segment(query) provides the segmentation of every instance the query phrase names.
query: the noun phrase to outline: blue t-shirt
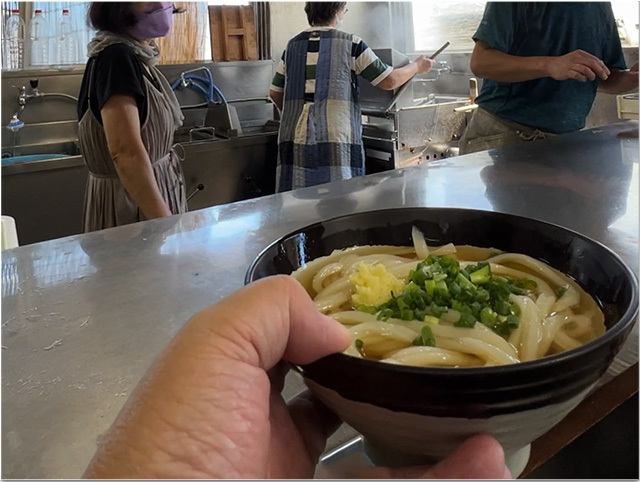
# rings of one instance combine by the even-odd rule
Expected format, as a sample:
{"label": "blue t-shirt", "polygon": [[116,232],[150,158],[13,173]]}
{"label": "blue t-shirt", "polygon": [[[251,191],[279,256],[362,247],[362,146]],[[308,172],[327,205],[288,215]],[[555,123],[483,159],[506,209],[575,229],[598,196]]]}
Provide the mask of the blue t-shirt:
{"label": "blue t-shirt", "polygon": [[[561,56],[577,49],[583,50],[601,59],[609,69],[627,69],[610,2],[488,2],[480,26],[472,39],[486,42],[490,47],[514,56]],[[500,117],[548,132],[559,134],[578,130],[583,128],[596,94],[599,80],[580,82],[572,79],[561,81],[547,77],[528,81],[513,83],[501,83],[485,79],[476,102],[482,107]]]}

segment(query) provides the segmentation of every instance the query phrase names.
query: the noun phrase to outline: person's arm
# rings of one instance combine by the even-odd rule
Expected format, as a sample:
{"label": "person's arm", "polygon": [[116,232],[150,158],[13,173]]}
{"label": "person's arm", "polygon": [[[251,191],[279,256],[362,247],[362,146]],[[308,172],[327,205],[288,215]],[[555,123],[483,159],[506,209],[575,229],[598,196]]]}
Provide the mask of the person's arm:
{"label": "person's arm", "polygon": [[130,96],[117,94],[110,97],[100,111],[109,151],[112,157],[118,175],[125,188],[131,197],[148,219],[170,216],[172,213],[161,195],[154,175],[150,160],[141,137],[138,107],[135,99]]}
{"label": "person's arm", "polygon": [[353,40],[355,45],[354,53],[353,68],[355,74],[367,80],[374,86],[384,90],[393,90],[403,85],[415,75],[419,73],[426,73],[433,67],[434,61],[423,56],[418,57],[415,61],[408,64],[402,67],[394,68],[385,64],[359,37],[354,36]]}
{"label": "person's arm", "polygon": [[281,91],[277,91],[273,89],[270,89],[269,94],[269,96],[281,114],[283,109],[283,105],[284,93]]}
{"label": "person's arm", "polygon": [[282,114],[284,97],[284,90],[286,78],[286,70],[285,59],[286,49],[283,53],[279,62],[270,87],[269,96],[281,114]]}
{"label": "person's arm", "polygon": [[516,83],[546,77],[550,77],[556,80],[564,80],[573,79],[583,82],[598,78],[603,81],[610,75],[609,70],[601,60],[594,56],[581,50],[576,50],[562,56],[537,56],[525,57],[510,55],[497,49],[492,48],[485,42],[477,40],[471,58],[471,69],[475,76],[503,83]]}
{"label": "person's arm", "polygon": [[609,94],[623,94],[638,89],[639,84],[638,63],[636,63],[629,70],[613,69],[609,77],[604,81],[600,81],[598,85],[598,91]]}
{"label": "person's arm", "polygon": [[423,56],[421,56],[413,62],[399,68],[394,68],[390,74],[377,84],[378,87],[384,90],[393,90],[403,85],[415,75],[421,73],[426,73],[432,68],[435,62],[434,61]]}

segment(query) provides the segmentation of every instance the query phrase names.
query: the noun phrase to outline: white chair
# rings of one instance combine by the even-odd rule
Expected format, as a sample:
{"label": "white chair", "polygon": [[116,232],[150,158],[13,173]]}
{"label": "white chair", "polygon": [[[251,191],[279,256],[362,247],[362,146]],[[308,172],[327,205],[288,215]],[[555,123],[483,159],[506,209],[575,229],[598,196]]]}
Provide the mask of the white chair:
{"label": "white chair", "polygon": [[14,248],[19,246],[15,221],[13,217],[9,216],[1,215],[1,248],[2,250]]}

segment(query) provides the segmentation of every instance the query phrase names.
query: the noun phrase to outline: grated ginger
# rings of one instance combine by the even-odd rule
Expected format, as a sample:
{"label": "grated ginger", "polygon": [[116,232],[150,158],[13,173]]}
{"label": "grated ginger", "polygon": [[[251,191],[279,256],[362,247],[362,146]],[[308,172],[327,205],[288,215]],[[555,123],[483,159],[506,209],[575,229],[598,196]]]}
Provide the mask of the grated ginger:
{"label": "grated ginger", "polygon": [[395,295],[401,294],[405,286],[405,282],[390,274],[382,264],[370,265],[362,263],[358,266],[358,271],[354,273],[349,277],[349,281],[354,285],[356,292],[351,296],[352,303],[355,307],[362,306],[378,306],[388,301],[391,297],[391,292]]}

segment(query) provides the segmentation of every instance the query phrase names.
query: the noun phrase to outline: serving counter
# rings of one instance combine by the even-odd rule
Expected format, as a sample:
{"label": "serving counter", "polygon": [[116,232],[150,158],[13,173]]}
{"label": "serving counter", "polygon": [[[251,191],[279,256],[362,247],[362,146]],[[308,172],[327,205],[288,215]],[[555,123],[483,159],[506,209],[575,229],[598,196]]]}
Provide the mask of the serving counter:
{"label": "serving counter", "polygon": [[[638,123],[631,121],[531,143],[436,161],[413,167],[192,212],[181,215],[17,248],[2,252],[2,478],[75,478],[81,475],[102,437],[142,375],[170,339],[192,314],[240,288],[248,265],[264,247],[282,235],[317,221],[353,212],[407,206],[446,206],[498,211],[541,219],[573,229],[604,243],[621,256],[638,273]],[[616,379],[638,360],[638,330],[637,325],[602,383]],[[304,387],[295,374],[289,374],[284,395],[291,396]],[[330,449],[354,436],[352,429],[344,427],[328,443]],[[630,389],[637,393],[637,375]],[[630,429],[628,436],[637,438],[637,432]],[[608,450],[604,441],[596,450]]]}

